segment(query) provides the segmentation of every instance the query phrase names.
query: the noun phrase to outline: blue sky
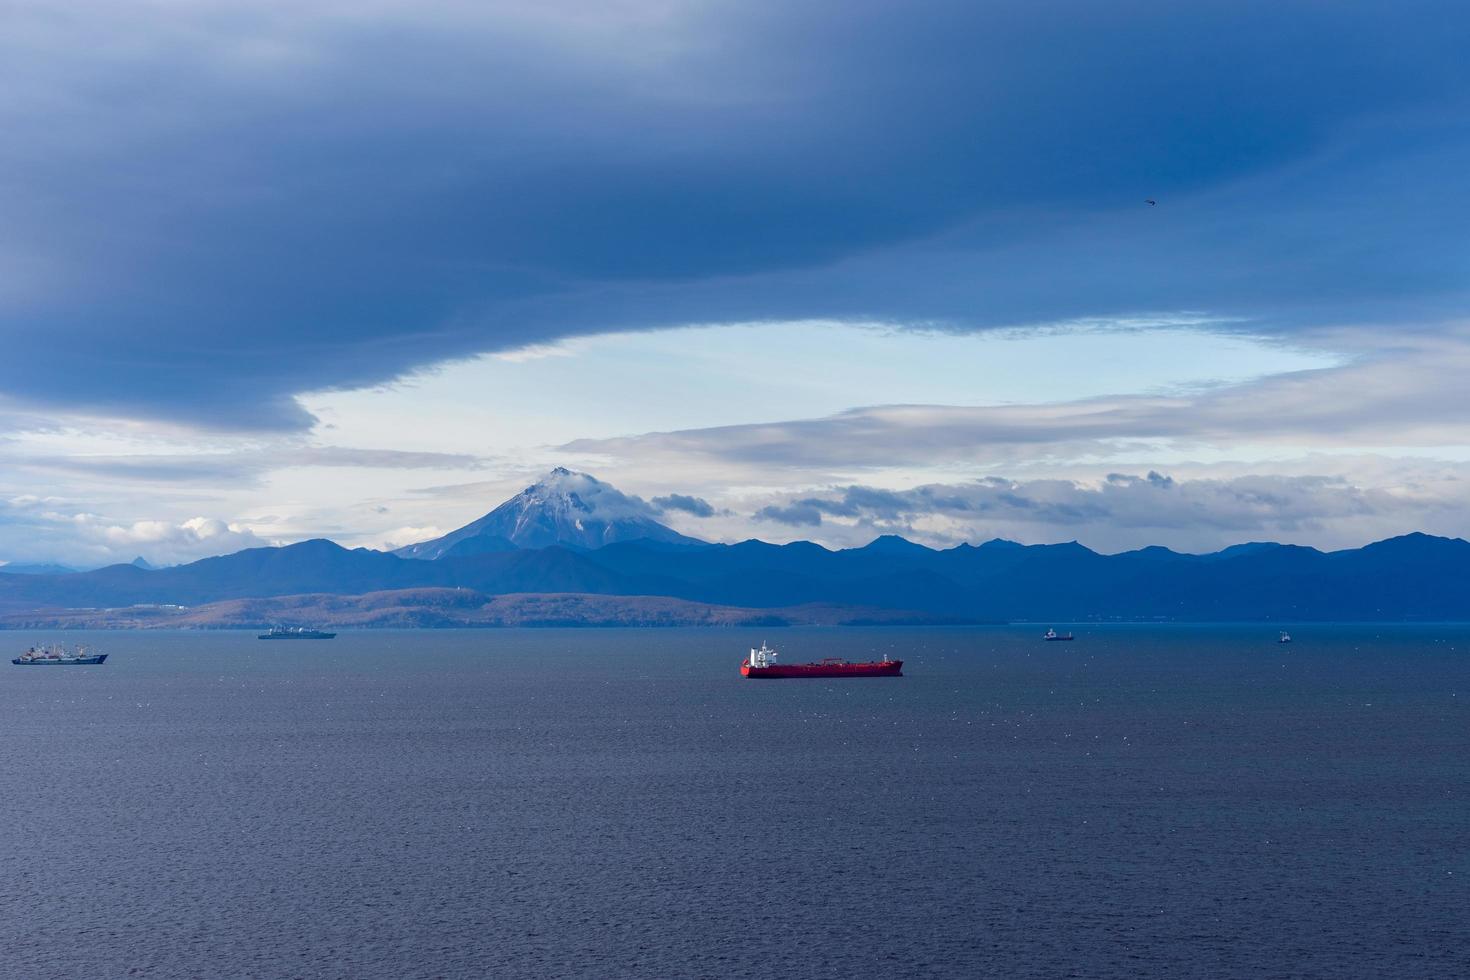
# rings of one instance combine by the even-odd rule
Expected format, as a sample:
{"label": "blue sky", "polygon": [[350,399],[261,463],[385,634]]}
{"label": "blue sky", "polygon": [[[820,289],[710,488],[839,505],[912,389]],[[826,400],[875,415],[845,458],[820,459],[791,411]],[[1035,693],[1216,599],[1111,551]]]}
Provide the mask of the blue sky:
{"label": "blue sky", "polygon": [[682,531],[716,539],[806,537],[842,545],[894,530],[937,544],[1002,535],[1033,541],[1077,539],[1108,551],[1155,542],[1196,550],[1261,536],[1338,547],[1412,529],[1462,534],[1467,516],[1470,217],[1470,17],[1459,4],[1023,3],[546,3],[21,2],[0,24],[0,560],[176,559],[324,533],[353,544],[392,544],[469,521],[550,465],[576,465],[648,498],[678,492],[710,505],[667,515]]}

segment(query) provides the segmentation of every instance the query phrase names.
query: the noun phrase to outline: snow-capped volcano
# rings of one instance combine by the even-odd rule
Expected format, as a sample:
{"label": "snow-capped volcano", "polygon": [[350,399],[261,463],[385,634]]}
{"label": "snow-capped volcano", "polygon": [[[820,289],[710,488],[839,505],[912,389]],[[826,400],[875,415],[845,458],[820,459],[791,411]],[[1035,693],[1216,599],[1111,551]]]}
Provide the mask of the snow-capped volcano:
{"label": "snow-capped volcano", "polygon": [[402,557],[428,559],[516,548],[540,548],[558,544],[593,549],[615,542],[643,539],[679,544],[701,544],[654,520],[655,509],[640,498],[627,495],[591,476],[559,467],[483,517],[440,538],[401,548],[393,553]]}

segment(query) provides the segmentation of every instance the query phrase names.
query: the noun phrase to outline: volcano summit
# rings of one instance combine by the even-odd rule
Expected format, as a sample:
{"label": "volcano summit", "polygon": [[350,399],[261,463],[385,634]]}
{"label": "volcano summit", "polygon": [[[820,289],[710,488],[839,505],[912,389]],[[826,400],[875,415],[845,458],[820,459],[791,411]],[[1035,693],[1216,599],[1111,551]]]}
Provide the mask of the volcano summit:
{"label": "volcano summit", "polygon": [[675,531],[654,519],[655,509],[639,497],[628,495],[589,475],[559,467],[479,519],[438,538],[397,549],[393,553],[399,557],[429,560],[511,550],[544,548],[555,545],[588,550],[619,542],[642,540],[679,545],[698,545],[704,543]]}

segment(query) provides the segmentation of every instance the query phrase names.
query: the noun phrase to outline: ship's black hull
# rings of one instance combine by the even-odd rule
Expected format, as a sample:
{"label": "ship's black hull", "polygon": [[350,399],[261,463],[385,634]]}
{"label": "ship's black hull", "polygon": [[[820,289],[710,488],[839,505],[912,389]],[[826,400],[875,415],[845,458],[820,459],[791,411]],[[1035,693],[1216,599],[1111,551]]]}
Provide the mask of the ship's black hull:
{"label": "ship's black hull", "polygon": [[301,635],[282,635],[262,634],[258,635],[258,639],[263,640],[327,640],[336,638],[336,633],[319,633],[321,634]]}

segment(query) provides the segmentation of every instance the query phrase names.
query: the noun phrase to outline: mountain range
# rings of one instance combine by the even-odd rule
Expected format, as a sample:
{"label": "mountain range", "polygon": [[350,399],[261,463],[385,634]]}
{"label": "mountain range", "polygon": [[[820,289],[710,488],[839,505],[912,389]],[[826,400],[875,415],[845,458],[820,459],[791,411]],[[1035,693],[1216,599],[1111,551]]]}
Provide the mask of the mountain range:
{"label": "mountain range", "polygon": [[[480,597],[480,611],[438,617],[431,625],[515,623],[528,616],[505,611],[507,596],[617,596],[617,601],[563,603],[557,622],[577,621],[578,609],[596,609],[596,622],[734,622],[753,611],[821,607],[824,621],[960,622],[965,621],[1381,621],[1470,620],[1470,542],[1415,533],[1336,553],[1266,542],[1238,545],[1213,554],[1192,556],[1157,547],[1106,556],[1075,543],[1030,546],[1002,540],[937,550],[894,536],[880,537],[864,547],[833,551],[811,542],[710,544],[680,534],[658,522],[656,507],[585,475],[560,469],[483,517],[445,536],[393,552],[345,548],[323,539],[235,553],[159,570],[132,564],[66,574],[0,574],[0,612],[10,624],[78,623],[76,610],[115,611],[138,607],[181,607],[297,596],[378,598],[351,603],[356,622],[373,623],[363,604],[404,607],[403,590],[456,590]],[[299,611],[333,622],[329,602]],[[241,626],[242,607],[236,605],[226,623]],[[85,622],[106,625],[96,614]]]}

